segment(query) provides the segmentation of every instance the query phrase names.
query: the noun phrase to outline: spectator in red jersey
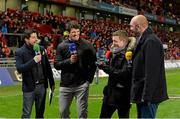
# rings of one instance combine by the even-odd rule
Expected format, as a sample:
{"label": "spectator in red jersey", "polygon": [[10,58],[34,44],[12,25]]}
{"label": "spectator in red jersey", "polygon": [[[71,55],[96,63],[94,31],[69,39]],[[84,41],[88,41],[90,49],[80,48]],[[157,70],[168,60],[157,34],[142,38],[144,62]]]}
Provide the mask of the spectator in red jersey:
{"label": "spectator in red jersey", "polygon": [[47,52],[48,59],[54,59],[54,53],[53,44],[51,43],[50,42],[46,50]]}
{"label": "spectator in red jersey", "polygon": [[0,37],[1,45],[3,48],[6,44],[7,46],[6,39],[3,35],[1,31],[0,32]]}
{"label": "spectator in red jersey", "polygon": [[6,59],[7,58],[10,56],[11,50],[9,47],[8,48],[6,44],[2,49],[2,51],[5,55]]}
{"label": "spectator in red jersey", "polygon": [[176,60],[180,60],[180,52],[178,47],[175,47],[173,53],[172,51],[173,56]]}

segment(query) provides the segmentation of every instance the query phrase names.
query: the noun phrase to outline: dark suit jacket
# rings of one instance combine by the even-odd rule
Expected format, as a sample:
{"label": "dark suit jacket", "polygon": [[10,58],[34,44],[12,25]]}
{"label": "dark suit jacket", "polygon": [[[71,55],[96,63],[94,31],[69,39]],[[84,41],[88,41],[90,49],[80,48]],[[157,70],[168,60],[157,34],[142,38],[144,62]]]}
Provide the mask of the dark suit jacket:
{"label": "dark suit jacket", "polygon": [[[34,60],[35,53],[31,47],[30,47],[26,44],[24,44],[21,48],[17,49],[16,54],[15,52],[16,65],[17,71],[20,73],[22,73],[22,77],[23,81],[22,88],[23,92],[29,92],[34,90],[35,88],[35,79],[32,77],[36,77],[33,74],[33,66],[34,68],[37,64]],[[45,78],[45,88],[49,87],[48,86],[48,80],[51,88],[54,84],[55,84],[50,64],[47,58],[46,54],[44,50],[45,49],[41,47],[40,49],[42,56],[42,61],[41,61],[43,69],[43,73]]]}
{"label": "dark suit jacket", "polygon": [[133,76],[132,81],[133,79],[132,90],[132,100],[137,103],[140,102],[150,102],[159,103],[163,101],[168,99],[166,83],[165,71],[164,62],[164,52],[162,44],[160,40],[153,32],[150,28],[147,28],[142,35],[138,44],[135,51],[133,65]]}

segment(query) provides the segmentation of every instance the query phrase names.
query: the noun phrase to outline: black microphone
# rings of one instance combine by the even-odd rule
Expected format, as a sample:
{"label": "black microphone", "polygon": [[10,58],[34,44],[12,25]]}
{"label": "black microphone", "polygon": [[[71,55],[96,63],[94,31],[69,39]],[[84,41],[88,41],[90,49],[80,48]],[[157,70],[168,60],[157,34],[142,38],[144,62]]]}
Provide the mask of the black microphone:
{"label": "black microphone", "polygon": [[69,50],[71,54],[71,55],[76,54],[77,54],[77,51],[75,43],[70,43],[69,46]]}

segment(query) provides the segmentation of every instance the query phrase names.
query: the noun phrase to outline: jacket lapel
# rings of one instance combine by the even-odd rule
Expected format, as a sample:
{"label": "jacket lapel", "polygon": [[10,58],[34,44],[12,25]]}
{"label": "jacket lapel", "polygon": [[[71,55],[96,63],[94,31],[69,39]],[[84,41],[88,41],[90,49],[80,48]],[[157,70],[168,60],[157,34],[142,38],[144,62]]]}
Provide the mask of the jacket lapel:
{"label": "jacket lapel", "polygon": [[151,29],[151,28],[148,27],[144,32],[139,40],[139,41],[136,47],[134,55],[136,55],[136,54],[142,46],[144,44],[145,40],[145,39],[149,33],[150,34],[153,33]]}

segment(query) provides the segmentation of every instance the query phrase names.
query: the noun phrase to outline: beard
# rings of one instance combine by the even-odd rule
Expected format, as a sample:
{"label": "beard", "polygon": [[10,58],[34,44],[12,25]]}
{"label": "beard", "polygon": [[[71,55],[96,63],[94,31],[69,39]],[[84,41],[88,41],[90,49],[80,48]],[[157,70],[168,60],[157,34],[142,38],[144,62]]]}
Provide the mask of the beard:
{"label": "beard", "polygon": [[134,32],[136,37],[139,37],[141,33],[139,32],[138,28],[134,28],[136,29],[132,32]]}

